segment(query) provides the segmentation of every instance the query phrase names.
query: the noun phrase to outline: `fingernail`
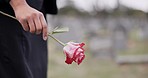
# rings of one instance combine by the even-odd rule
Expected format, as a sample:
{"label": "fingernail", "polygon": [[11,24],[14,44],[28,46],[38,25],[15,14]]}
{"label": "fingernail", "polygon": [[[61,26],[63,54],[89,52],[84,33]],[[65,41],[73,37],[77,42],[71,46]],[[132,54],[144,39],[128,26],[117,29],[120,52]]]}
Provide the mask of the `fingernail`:
{"label": "fingernail", "polygon": [[45,36],[42,38],[46,41],[48,38],[49,37]]}

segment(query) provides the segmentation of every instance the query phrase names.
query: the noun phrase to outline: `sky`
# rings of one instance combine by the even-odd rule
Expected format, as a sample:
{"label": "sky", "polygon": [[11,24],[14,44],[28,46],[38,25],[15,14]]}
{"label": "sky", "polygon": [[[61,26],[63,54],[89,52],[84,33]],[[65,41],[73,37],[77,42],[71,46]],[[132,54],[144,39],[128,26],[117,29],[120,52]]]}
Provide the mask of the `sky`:
{"label": "sky", "polygon": [[[110,11],[116,8],[118,4],[118,1],[119,1],[119,4],[132,9],[144,11],[144,12],[148,12],[148,0],[63,0],[58,0],[58,4],[57,2],[59,8],[61,8],[67,5],[68,5],[67,2],[68,1],[72,1],[74,4],[75,8],[79,9],[80,11],[84,11],[91,12],[96,10],[99,11],[103,10]],[[95,8],[97,9],[94,9]]]}
{"label": "sky", "polygon": [[84,9],[86,11],[93,11],[95,6],[96,9],[97,7],[97,10],[105,10],[103,9],[108,10],[109,10],[113,9],[117,7],[117,0],[86,0],[88,1],[84,0],[73,0],[75,5],[76,5],[78,9]]}
{"label": "sky", "polygon": [[129,8],[130,8],[143,11],[146,12],[148,12],[148,0],[120,0],[120,3],[125,6]]}

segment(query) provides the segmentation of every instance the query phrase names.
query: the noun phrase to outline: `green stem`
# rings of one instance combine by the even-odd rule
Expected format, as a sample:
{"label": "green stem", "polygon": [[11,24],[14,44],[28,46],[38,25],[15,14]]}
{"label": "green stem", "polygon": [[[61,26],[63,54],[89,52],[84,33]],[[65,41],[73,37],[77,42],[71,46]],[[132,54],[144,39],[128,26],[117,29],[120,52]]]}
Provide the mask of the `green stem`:
{"label": "green stem", "polygon": [[47,35],[49,36],[56,41],[63,46],[67,45],[56,38],[54,37],[50,34]]}

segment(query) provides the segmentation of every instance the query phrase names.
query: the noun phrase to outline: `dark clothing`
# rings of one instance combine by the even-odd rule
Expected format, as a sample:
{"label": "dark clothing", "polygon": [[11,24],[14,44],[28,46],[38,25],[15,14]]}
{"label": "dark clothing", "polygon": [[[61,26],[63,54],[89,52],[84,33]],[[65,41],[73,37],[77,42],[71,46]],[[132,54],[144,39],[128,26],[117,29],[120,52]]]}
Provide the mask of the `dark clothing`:
{"label": "dark clothing", "polygon": [[[29,5],[34,8],[38,10],[41,10],[41,8],[44,8],[46,13],[53,14],[57,14],[57,11],[56,0],[26,0]],[[2,11],[6,13],[10,14],[14,16],[14,13],[12,8],[9,3],[9,0],[0,0],[0,11]]]}
{"label": "dark clothing", "polygon": [[[0,14],[0,78],[46,78],[47,76],[47,42],[42,39],[42,35],[41,34],[39,35],[32,34],[24,31],[21,25],[18,21],[4,15]],[[48,13],[52,14],[56,14],[57,13],[56,0],[44,0],[44,2],[41,0],[27,0],[28,4],[33,7],[39,10],[45,14]],[[9,0],[0,0],[0,10],[7,13],[12,15],[15,16],[12,8],[9,4]]]}

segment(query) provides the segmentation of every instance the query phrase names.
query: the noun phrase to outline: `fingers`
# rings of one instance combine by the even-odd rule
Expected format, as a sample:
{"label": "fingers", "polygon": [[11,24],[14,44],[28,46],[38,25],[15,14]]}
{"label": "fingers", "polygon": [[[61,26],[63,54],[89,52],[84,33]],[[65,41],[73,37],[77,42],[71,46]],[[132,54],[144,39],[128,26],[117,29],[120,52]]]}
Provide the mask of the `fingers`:
{"label": "fingers", "polygon": [[36,30],[35,32],[36,34],[40,34],[42,31],[42,27],[41,23],[40,18],[41,15],[37,16],[35,16],[34,21],[35,26]]}
{"label": "fingers", "polygon": [[35,33],[36,31],[36,29],[34,21],[32,18],[29,18],[27,19],[29,27],[30,30],[28,30],[32,33]]}
{"label": "fingers", "polygon": [[18,19],[22,26],[25,31],[29,31],[30,33],[34,33],[38,34],[42,33],[43,39],[46,40],[47,40],[48,37],[47,24],[43,14],[39,12],[37,13],[35,13],[31,15],[26,17],[27,18],[18,18]]}
{"label": "fingers", "polygon": [[42,27],[42,36],[44,40],[47,40],[48,36],[48,33],[47,24],[43,14],[42,14],[40,18],[41,23]]}
{"label": "fingers", "polygon": [[47,24],[43,14],[41,12],[38,17],[37,15],[34,20],[35,25],[36,29],[36,34],[40,34],[42,31],[42,36],[44,40],[47,40],[48,36]]}
{"label": "fingers", "polygon": [[21,24],[23,28],[25,31],[29,31],[29,27],[27,21],[28,20],[23,19],[19,19],[21,20],[18,20]]}

